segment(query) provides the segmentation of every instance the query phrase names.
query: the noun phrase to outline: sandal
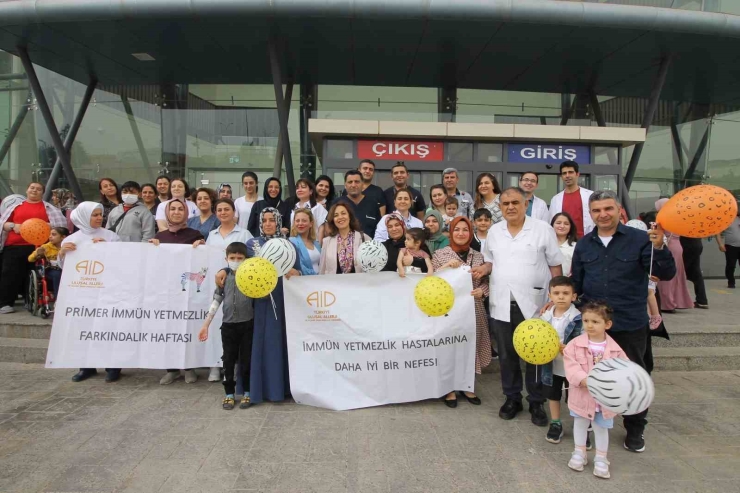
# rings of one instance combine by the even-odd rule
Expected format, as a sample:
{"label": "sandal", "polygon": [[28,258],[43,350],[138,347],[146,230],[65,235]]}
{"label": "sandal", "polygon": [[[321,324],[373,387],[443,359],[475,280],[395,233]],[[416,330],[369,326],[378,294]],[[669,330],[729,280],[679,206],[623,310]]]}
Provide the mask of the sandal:
{"label": "sandal", "polygon": [[224,410],[231,410],[234,408],[235,404],[235,399],[232,397],[228,397],[228,396],[223,399],[222,406]]}
{"label": "sandal", "polygon": [[240,404],[240,409],[246,409],[252,405],[251,401],[249,396],[245,396],[241,399]]}

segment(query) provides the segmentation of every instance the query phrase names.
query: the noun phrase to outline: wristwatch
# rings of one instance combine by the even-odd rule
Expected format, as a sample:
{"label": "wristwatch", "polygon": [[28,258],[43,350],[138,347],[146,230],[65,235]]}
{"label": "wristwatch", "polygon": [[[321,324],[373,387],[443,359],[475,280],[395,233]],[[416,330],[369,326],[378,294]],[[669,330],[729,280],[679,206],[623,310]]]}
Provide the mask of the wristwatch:
{"label": "wristwatch", "polygon": [[6,223],[6,224],[10,225],[10,229],[7,231],[9,231],[13,230],[16,224],[12,222],[10,222]]}

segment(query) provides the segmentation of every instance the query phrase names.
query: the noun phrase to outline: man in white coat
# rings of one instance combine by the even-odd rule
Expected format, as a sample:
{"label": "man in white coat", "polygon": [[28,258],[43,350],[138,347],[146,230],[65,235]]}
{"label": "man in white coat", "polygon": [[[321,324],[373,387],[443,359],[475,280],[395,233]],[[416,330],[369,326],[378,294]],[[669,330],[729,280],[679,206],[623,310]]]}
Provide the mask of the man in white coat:
{"label": "man in white coat", "polygon": [[[500,196],[500,205],[505,220],[495,224],[490,229],[483,249],[484,265],[471,269],[474,280],[490,274],[490,322],[496,336],[501,370],[502,387],[507,400],[498,412],[501,419],[511,420],[523,409],[521,392],[523,387],[520,359],[513,346],[513,331],[523,320],[538,316],[539,308],[545,304],[548,292],[548,284],[551,277],[562,275],[563,256],[560,252],[556,235],[552,227],[545,222],[526,216],[526,202],[525,192],[519,188],[513,187],[503,191]],[[527,363],[524,381],[527,390],[531,420],[536,426],[546,426],[549,422],[543,406],[544,399],[537,367]]]}
{"label": "man in white coat", "polygon": [[594,227],[594,223],[591,218],[588,205],[590,196],[593,192],[587,189],[579,187],[578,180],[580,176],[579,165],[574,161],[566,161],[560,164],[560,174],[564,184],[564,190],[553,197],[550,204],[550,220],[557,214],[561,212],[565,212],[569,214],[573,220],[576,226],[578,239],[592,231]]}
{"label": "man in white coat", "polygon": [[525,192],[528,203],[526,213],[527,216],[535,218],[550,223],[550,217],[547,205],[542,199],[536,197],[535,192],[538,187],[538,174],[531,171],[526,171],[521,176],[519,180],[519,186]]}

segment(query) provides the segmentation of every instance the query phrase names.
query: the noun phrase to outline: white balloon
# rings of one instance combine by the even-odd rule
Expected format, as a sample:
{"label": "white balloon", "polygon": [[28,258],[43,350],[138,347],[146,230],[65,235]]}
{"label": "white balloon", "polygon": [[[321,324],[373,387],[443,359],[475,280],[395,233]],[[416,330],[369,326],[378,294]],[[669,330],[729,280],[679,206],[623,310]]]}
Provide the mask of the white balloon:
{"label": "white balloon", "polygon": [[587,380],[587,385],[590,395],[604,408],[615,413],[625,415],[634,415],[646,410],[651,404],[655,395],[654,384],[650,376],[645,370],[635,363],[627,360],[614,358],[601,361],[590,371]]}
{"label": "white balloon", "polygon": [[296,250],[292,244],[287,240],[283,238],[274,238],[267,241],[259,250],[258,256],[266,259],[274,265],[278,273],[278,276],[282,276],[288,273],[294,266],[296,259]]}
{"label": "white balloon", "polygon": [[637,219],[633,219],[628,221],[625,225],[642,231],[648,231],[648,227],[647,226],[642,220]]}
{"label": "white balloon", "polygon": [[384,268],[388,261],[388,253],[386,248],[382,243],[375,240],[371,240],[362,244],[359,249],[359,257],[363,272],[374,273],[379,272]]}

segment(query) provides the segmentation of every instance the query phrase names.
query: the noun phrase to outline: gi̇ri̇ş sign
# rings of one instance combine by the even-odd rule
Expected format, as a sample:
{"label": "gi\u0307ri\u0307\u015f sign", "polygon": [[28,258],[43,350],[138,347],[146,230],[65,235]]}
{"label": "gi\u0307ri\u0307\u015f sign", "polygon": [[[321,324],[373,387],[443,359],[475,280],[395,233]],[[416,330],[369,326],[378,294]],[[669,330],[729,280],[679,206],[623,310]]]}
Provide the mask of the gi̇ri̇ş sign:
{"label": "gi\u0307ri\u0307\u015f sign", "polygon": [[559,164],[566,160],[575,161],[581,164],[590,163],[590,146],[561,144],[508,144],[508,162],[516,163],[551,164]]}

